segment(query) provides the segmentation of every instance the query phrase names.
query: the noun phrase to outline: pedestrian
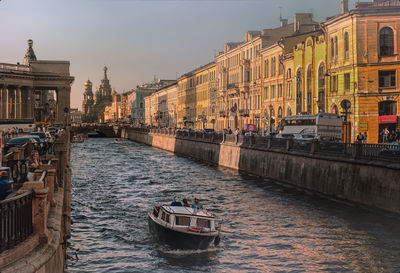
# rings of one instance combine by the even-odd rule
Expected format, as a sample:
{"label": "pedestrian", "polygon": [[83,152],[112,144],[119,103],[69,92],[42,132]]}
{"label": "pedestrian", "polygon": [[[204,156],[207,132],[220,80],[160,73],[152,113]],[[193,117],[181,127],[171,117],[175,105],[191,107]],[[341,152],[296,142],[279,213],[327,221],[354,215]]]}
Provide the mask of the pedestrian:
{"label": "pedestrian", "polygon": [[363,136],[360,131],[358,135],[357,134],[356,142],[359,144],[361,144],[363,140]]}
{"label": "pedestrian", "polygon": [[389,131],[387,127],[385,127],[382,132],[383,139],[383,143],[387,143],[388,141],[389,135]]}
{"label": "pedestrian", "polygon": [[363,137],[363,143],[366,144],[367,142],[367,132],[364,132]]}
{"label": "pedestrian", "polygon": [[33,150],[31,154],[31,158],[28,162],[28,177],[27,177],[30,182],[32,182],[34,179],[34,173],[37,168],[42,165],[42,163],[39,158],[39,154],[38,151],[34,150]]}

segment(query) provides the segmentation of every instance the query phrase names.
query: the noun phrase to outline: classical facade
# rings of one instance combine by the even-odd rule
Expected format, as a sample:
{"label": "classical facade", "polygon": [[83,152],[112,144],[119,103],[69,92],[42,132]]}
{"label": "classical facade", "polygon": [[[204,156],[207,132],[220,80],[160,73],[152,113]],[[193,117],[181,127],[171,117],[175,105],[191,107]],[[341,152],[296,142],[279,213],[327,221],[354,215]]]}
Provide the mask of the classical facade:
{"label": "classical facade", "polygon": [[358,132],[368,132],[368,142],[374,143],[382,141],[381,132],[386,128],[390,131],[399,130],[400,100],[400,85],[399,81],[400,71],[400,57],[399,53],[400,33],[400,2],[392,0],[374,0],[370,2],[362,2],[356,3],[355,9],[348,11],[347,0],[342,0],[342,13],[326,21],[323,25],[326,36],[327,47],[326,54],[326,75],[330,84],[326,86],[329,90],[327,108],[330,112],[344,111],[340,106],[343,99],[349,100],[352,104],[348,120],[350,134],[349,139],[354,140]]}
{"label": "classical facade", "polygon": [[[281,40],[281,38],[296,34],[305,33],[313,30],[319,25],[312,20],[312,14],[295,14],[293,24],[288,24],[287,19],[281,19],[281,26],[274,29],[265,29],[261,31],[248,31],[245,35],[245,41],[238,43],[227,43],[224,48],[224,52],[221,52],[215,59],[217,66],[218,89],[217,96],[217,105],[219,112],[216,128],[220,130],[224,128],[238,128],[243,129],[246,124],[255,124],[260,127],[261,123],[262,106],[261,99],[264,88],[262,85],[262,64],[261,51],[266,48]],[[278,55],[271,58],[269,65],[275,74],[271,77],[277,77],[281,75],[282,66],[280,64],[282,55]],[[276,86],[284,83],[280,82],[273,85]]]}
{"label": "classical facade", "polygon": [[24,64],[0,64],[0,118],[32,118],[37,122],[64,122],[70,109],[70,101],[71,85],[75,79],[69,73],[70,61],[58,61],[38,60],[33,49],[33,41],[28,39],[28,49],[24,59]]}
{"label": "classical facade", "polygon": [[[132,123],[136,125],[147,124],[152,124],[155,114],[150,117],[150,112],[145,113],[145,105],[146,103],[145,98],[149,96],[158,90],[164,87],[175,83],[175,80],[168,80],[154,79],[152,82],[146,83],[136,87],[136,89],[132,90],[131,97],[130,102],[131,100],[131,119]],[[149,107],[151,105],[146,105]]]}

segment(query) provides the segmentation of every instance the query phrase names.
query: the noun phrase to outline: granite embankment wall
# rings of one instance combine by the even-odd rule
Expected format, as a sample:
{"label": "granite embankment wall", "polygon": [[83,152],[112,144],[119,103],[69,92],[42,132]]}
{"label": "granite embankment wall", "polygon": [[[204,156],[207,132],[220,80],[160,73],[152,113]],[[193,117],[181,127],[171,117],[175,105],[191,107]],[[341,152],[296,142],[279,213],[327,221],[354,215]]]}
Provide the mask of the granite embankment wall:
{"label": "granite embankment wall", "polygon": [[[35,171],[35,178],[33,182],[24,182],[18,192],[21,195],[29,193],[33,196],[31,211],[24,212],[24,218],[31,214],[32,222],[32,231],[26,239],[12,247],[8,248],[0,253],[0,273],[10,273],[20,272],[29,273],[51,273],[64,272],[66,257],[67,240],[71,237],[71,180],[70,157],[70,141],[69,130],[62,136],[60,136],[54,144],[54,152],[42,156],[41,159],[44,164]],[[2,212],[2,225],[0,225],[1,238],[7,238],[8,242],[15,239],[16,236],[22,236],[18,232],[14,235],[19,216],[8,218]],[[17,148],[12,160],[17,161],[24,158],[24,149]],[[8,208],[12,215],[11,205],[1,206]],[[31,228],[28,226],[22,228],[26,231]],[[11,235],[5,237],[5,232]],[[16,202],[21,205],[21,201]],[[5,223],[10,224],[6,227]],[[7,199],[2,202],[8,202]]]}
{"label": "granite embankment wall", "polygon": [[314,155],[305,153],[293,152],[286,152],[261,149],[236,144],[231,142],[220,143],[212,143],[196,139],[177,138],[173,135],[158,134],[142,132],[132,129],[122,130],[122,135],[128,139],[172,152],[178,155],[187,156],[214,163],[221,166],[243,171],[276,181],[312,191],[331,197],[357,203],[363,205],[396,213],[400,213],[400,164],[375,161],[367,161],[347,159],[333,156]]}

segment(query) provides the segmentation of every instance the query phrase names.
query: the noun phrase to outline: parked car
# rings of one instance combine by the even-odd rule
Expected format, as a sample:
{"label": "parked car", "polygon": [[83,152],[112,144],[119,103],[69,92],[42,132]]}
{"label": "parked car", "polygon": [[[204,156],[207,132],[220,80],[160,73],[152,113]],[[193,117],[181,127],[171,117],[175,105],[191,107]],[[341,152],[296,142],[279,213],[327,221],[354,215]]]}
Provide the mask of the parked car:
{"label": "parked car", "polygon": [[379,155],[385,157],[400,157],[400,143],[398,142],[393,142],[391,143],[386,145],[385,148],[380,151]]}
{"label": "parked car", "polygon": [[29,142],[34,143],[35,147],[38,148],[40,147],[40,140],[38,136],[32,136],[28,135],[26,136],[13,138],[6,143],[4,149],[4,153],[6,154],[11,147],[21,146],[22,145]]}
{"label": "parked car", "polygon": [[45,133],[43,132],[33,132],[28,135],[33,136],[38,136],[40,140],[41,143],[43,143],[47,141],[47,137]]}
{"label": "parked car", "polygon": [[3,200],[6,196],[12,192],[13,185],[13,181],[11,177],[10,176],[10,168],[8,167],[0,167],[0,200]]}
{"label": "parked car", "polygon": [[278,134],[274,137],[279,138],[294,138],[294,134]]}
{"label": "parked car", "polygon": [[315,137],[314,135],[300,134],[295,134],[294,137],[294,139],[299,140],[304,140],[308,141],[306,140],[312,141]]}

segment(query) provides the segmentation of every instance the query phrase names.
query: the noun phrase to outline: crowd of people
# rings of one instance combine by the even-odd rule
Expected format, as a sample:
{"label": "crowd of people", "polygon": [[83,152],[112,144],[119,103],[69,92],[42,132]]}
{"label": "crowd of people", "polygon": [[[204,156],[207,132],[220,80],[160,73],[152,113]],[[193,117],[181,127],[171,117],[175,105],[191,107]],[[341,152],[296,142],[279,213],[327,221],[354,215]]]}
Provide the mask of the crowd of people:
{"label": "crowd of people", "polygon": [[380,133],[381,139],[382,137],[382,142],[385,143],[400,142],[400,130],[395,131],[395,130],[390,131],[386,126]]}

